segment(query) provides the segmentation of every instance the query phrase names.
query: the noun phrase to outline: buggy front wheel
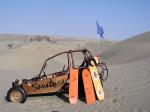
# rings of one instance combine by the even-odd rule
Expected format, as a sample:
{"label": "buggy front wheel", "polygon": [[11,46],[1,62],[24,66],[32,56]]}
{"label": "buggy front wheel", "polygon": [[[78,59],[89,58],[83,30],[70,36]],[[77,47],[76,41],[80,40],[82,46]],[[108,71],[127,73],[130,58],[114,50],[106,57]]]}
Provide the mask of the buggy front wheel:
{"label": "buggy front wheel", "polygon": [[13,102],[24,103],[26,101],[26,97],[27,97],[25,92],[21,87],[15,86],[11,88],[7,93],[7,99],[9,102]]}

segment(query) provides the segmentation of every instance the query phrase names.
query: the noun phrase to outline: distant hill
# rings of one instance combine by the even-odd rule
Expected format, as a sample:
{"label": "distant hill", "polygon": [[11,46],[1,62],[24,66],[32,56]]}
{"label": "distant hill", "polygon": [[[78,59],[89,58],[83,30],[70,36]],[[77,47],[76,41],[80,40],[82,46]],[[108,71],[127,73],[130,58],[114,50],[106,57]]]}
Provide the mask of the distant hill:
{"label": "distant hill", "polygon": [[118,43],[111,48],[104,52],[103,55],[104,58],[108,64],[119,64],[123,63],[130,62],[146,58],[150,58],[150,32],[146,32],[135,36],[122,41]]}
{"label": "distant hill", "polygon": [[88,49],[93,53],[91,54],[95,55],[99,54],[99,51],[102,55],[103,53],[103,52],[107,51],[109,49],[114,46],[114,45],[118,43],[118,41],[114,41],[104,40],[100,40],[100,49],[98,49],[98,41],[88,41],[87,44],[86,43],[83,47]]}
{"label": "distant hill", "polygon": [[0,41],[8,41],[13,40],[11,41],[16,40],[14,41],[19,40],[28,40],[32,37],[34,36],[32,35],[25,35],[11,34],[0,34]]}

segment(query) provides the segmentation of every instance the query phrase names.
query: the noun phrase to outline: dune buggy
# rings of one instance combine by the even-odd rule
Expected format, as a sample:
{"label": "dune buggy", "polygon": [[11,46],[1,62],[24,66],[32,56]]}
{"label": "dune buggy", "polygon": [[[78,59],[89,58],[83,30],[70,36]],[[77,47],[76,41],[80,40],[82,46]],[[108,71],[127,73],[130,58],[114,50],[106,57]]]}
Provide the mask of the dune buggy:
{"label": "dune buggy", "polygon": [[[7,100],[11,102],[17,102],[24,103],[26,100],[27,96],[31,95],[48,93],[63,92],[64,92],[68,93],[69,87],[69,67],[72,66],[79,69],[79,92],[81,96],[84,96],[84,89],[82,79],[80,74],[81,74],[83,69],[88,67],[88,64],[89,66],[91,60],[93,60],[95,64],[98,68],[100,68],[99,74],[100,80],[104,81],[105,80],[107,79],[108,75],[108,70],[105,64],[106,63],[99,62],[101,61],[98,62],[97,58],[93,57],[91,53],[86,49],[81,49],[77,50],[70,50],[59,53],[53,56],[48,58],[44,63],[41,69],[39,74],[34,77],[30,79],[25,79],[19,80],[17,79],[16,81],[12,82],[12,86],[7,93]],[[68,63],[66,64],[61,63],[63,66],[61,70],[56,72],[50,73],[47,72],[46,69],[54,69],[58,67],[60,65],[58,64],[57,66],[55,58],[56,58],[62,55],[65,56],[65,57],[61,58],[60,57],[58,62],[62,60],[66,57]],[[54,59],[54,60],[51,67],[47,67],[49,63],[47,62]],[[82,54],[83,60],[79,59],[78,54],[78,53]],[[77,64],[74,63],[78,60],[81,60],[81,63]],[[77,59],[74,61],[75,56]],[[105,72],[107,74],[104,76]],[[53,66],[56,65],[56,67]],[[76,56],[74,55],[77,54]]]}

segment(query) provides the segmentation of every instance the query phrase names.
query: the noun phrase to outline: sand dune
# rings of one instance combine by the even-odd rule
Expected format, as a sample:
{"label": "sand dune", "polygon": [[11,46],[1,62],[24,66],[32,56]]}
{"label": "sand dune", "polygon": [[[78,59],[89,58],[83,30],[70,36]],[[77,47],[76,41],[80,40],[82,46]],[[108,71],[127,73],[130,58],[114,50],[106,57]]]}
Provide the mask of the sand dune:
{"label": "sand dune", "polygon": [[[72,49],[76,49],[85,47],[89,48],[94,55],[96,54],[97,50],[97,45],[95,41],[84,40],[76,39],[75,40],[64,38],[58,39],[58,38],[54,41],[50,42],[46,40],[38,41],[33,41],[31,42],[29,38],[25,41],[20,40],[16,42],[16,39],[10,41],[7,37],[7,42],[4,38],[0,40],[0,47],[1,45],[0,54],[0,112],[10,112],[23,111],[27,112],[32,111],[41,112],[39,111],[45,112],[49,111],[50,112],[58,111],[63,112],[70,112],[74,111],[81,112],[127,112],[150,112],[150,72],[149,68],[150,64],[150,51],[149,53],[150,45],[150,32],[147,32],[128,39],[121,42],[116,42],[104,41],[101,43],[102,49],[102,57],[106,62],[108,64],[114,66],[109,66],[109,75],[108,80],[104,83],[105,99],[103,103],[96,101],[96,104],[88,105],[84,102],[79,100],[76,105],[70,105],[68,102],[68,95],[52,95],[46,96],[28,97],[27,101],[23,104],[9,103],[4,99],[6,95],[7,91],[11,86],[11,82],[17,78],[21,79],[24,78],[30,78],[38,74],[41,67],[45,59],[53,54],[58,53],[65,50]],[[57,59],[50,62],[58,67],[49,66],[53,69],[60,67],[62,69],[65,58],[60,57]],[[16,44],[21,46],[10,48],[7,46],[10,42],[14,42]],[[76,61],[79,57],[79,55],[76,55]],[[2,41],[5,40],[5,42]]]}
{"label": "sand dune", "polygon": [[[62,41],[62,39],[61,39],[54,42],[53,41],[51,42],[45,40],[39,41],[35,41],[29,42],[31,41],[25,42],[21,45],[17,47],[11,48],[8,49],[7,44],[11,41],[6,42],[3,46],[1,52],[2,52],[0,56],[0,65],[1,65],[0,69],[18,70],[36,70],[40,69],[45,60],[51,56],[52,56],[60,52],[61,52],[72,49],[77,49],[83,46],[86,42],[87,41],[78,40],[74,40]],[[60,63],[62,59],[63,61],[63,58],[58,60]],[[17,44],[15,39],[14,42],[16,44]]]}
{"label": "sand dune", "polygon": [[100,42],[100,49],[98,49],[98,40],[96,39],[94,40],[90,41],[92,40],[87,41],[89,42],[82,47],[84,47],[90,50],[93,54],[94,55],[100,54],[99,53],[99,52],[103,54],[103,52],[107,51],[109,49],[114,46],[114,45],[118,43],[118,41],[110,41],[101,39]]}
{"label": "sand dune", "polygon": [[135,61],[142,59],[149,58],[150,56],[150,51],[149,53],[150,45],[150,32],[147,32],[136,36],[120,42],[115,45],[111,48],[104,52],[103,55],[104,59],[106,60],[108,64],[119,64]]}
{"label": "sand dune", "polygon": [[[37,67],[39,68],[39,64],[40,66],[48,56],[48,55],[52,55],[52,52],[51,54],[49,53],[50,51],[57,52],[55,49],[49,46],[48,45],[45,41],[45,43],[40,42],[42,43],[34,43],[19,47],[19,48],[12,49],[12,50],[1,55],[0,56],[0,64],[4,66],[1,67],[1,69],[14,69],[19,70],[24,68],[31,69],[29,68],[35,69],[33,68]],[[43,45],[45,46],[42,46]]]}

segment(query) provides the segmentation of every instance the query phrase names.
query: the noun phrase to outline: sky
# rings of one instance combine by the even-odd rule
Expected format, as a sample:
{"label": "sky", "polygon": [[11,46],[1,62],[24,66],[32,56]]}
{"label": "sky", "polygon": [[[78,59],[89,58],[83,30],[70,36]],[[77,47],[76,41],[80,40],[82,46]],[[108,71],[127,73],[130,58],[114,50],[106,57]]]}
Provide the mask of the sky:
{"label": "sky", "polygon": [[103,27],[104,31],[104,37],[111,40],[122,40],[141,33],[145,32],[150,31],[150,0],[0,0],[0,34],[17,34],[50,35],[54,35],[70,37],[85,37],[94,39],[99,37],[96,33],[96,21],[99,21],[99,24]]}

